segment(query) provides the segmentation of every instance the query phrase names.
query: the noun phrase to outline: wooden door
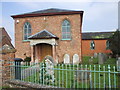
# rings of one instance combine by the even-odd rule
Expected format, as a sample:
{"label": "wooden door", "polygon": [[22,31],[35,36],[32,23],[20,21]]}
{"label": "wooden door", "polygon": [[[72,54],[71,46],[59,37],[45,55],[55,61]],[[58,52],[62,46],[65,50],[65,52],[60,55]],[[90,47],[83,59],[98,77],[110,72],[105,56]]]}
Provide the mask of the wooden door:
{"label": "wooden door", "polygon": [[48,44],[40,44],[41,48],[41,59],[42,61],[45,57],[45,56],[49,55],[52,56],[52,46]]}

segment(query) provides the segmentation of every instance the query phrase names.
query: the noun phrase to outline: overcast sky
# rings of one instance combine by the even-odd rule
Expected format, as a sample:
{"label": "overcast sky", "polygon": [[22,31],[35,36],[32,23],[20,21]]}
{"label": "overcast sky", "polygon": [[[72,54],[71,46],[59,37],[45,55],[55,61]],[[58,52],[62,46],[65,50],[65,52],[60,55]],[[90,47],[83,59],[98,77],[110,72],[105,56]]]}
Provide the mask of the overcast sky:
{"label": "overcast sky", "polygon": [[2,2],[0,4],[0,9],[1,13],[0,20],[2,20],[2,22],[0,22],[0,26],[5,27],[5,28],[12,39],[12,43],[14,43],[14,21],[11,17],[11,15],[15,15],[30,12],[44,9],[53,8],[67,9],[74,10],[80,10],[84,11],[83,19],[83,23],[82,30],[84,32],[93,32],[112,31],[118,28],[118,0],[106,0],[107,2],[101,0],[101,1],[90,0],[86,0],[83,2],[77,0],[74,2],[75,0],[69,0],[69,2],[63,2],[66,0],[61,0],[56,2],[55,0],[49,1],[48,3],[48,0],[42,0],[38,2],[32,2],[36,0],[23,0],[19,0],[23,2],[15,2],[15,0],[5,0],[7,1],[2,0]]}

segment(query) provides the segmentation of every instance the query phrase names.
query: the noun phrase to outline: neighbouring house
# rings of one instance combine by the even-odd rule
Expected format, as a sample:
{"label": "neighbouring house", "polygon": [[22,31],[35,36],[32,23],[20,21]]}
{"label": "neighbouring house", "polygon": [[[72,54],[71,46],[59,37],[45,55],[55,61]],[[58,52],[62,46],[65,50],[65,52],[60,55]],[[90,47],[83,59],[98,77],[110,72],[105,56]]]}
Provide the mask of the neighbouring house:
{"label": "neighbouring house", "polygon": [[109,48],[109,41],[108,40],[110,37],[111,36],[115,33],[113,32],[88,32],[86,33],[82,33],[82,56],[93,56],[95,52],[96,53],[111,53],[112,52]]}
{"label": "neighbouring house", "polygon": [[4,27],[1,27],[0,30],[0,57],[1,55],[0,59],[3,60],[12,60],[15,56],[15,51],[16,51],[13,45],[12,45],[10,36],[9,36]]}
{"label": "neighbouring house", "polygon": [[63,62],[64,59],[63,58],[66,53],[69,59],[69,56],[71,61],[72,59],[74,54],[77,54],[79,57],[79,61],[81,61],[81,49],[82,45],[81,44],[82,40],[81,37],[82,25],[83,11],[78,11],[61,9],[51,8],[52,9],[47,9],[33,12],[21,14],[19,15],[13,15],[12,17],[15,21],[15,47],[17,50],[17,52],[15,54],[17,58],[21,58],[23,59],[26,57],[31,57],[33,63],[34,62],[39,62],[43,60],[46,55],[48,55],[52,56],[56,63],[57,62]]}

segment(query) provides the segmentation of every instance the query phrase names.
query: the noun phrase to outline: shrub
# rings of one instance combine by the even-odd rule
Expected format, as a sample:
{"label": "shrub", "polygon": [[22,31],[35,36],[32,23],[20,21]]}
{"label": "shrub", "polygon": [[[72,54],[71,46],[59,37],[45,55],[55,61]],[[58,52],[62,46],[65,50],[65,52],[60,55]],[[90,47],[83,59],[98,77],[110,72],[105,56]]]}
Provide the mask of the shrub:
{"label": "shrub", "polygon": [[26,62],[30,62],[31,61],[31,57],[27,57],[23,60]]}

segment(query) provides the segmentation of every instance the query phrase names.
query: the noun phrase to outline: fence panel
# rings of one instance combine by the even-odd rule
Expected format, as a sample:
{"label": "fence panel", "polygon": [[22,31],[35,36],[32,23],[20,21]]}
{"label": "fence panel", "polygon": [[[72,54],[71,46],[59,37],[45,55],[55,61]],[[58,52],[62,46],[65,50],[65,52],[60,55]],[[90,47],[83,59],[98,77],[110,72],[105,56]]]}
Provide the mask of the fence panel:
{"label": "fence panel", "polygon": [[[11,75],[11,79],[18,79],[22,81],[34,83],[43,85],[44,86],[56,87],[61,88],[119,88],[120,83],[118,81],[120,78],[120,72],[116,71],[116,66],[112,66],[108,65],[107,66],[99,65],[81,65],[63,64],[58,64],[53,66],[55,67],[51,68],[46,67],[45,63],[35,63],[21,62],[21,65],[15,65],[12,61],[11,67],[10,65],[11,71],[10,70]],[[15,77],[16,73],[15,69],[16,67],[19,68],[17,67],[22,68],[17,70],[21,70],[21,79]]]}

